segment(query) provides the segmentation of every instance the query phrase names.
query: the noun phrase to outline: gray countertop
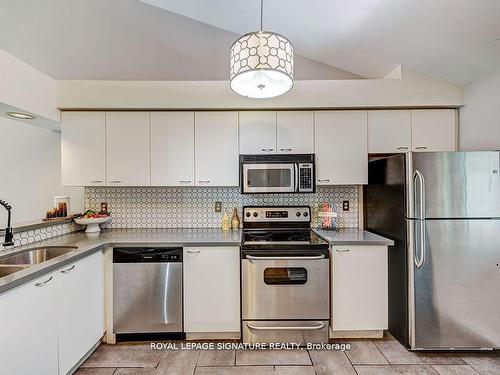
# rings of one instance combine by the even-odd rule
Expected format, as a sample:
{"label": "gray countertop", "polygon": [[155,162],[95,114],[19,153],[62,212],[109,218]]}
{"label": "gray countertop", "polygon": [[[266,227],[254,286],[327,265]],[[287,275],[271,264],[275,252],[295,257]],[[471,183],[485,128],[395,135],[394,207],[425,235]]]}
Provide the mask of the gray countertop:
{"label": "gray countertop", "polygon": [[[0,256],[1,259],[27,249],[38,248],[48,246],[77,246],[78,248],[56,258],[34,265],[16,273],[0,278],[0,293],[4,292],[76,261],[92,253],[107,247],[128,246],[132,247],[149,246],[240,246],[242,231],[223,231],[219,229],[105,229],[95,235],[87,235],[82,231],[56,237],[24,246]],[[393,245],[393,241],[370,232],[354,228],[352,229],[340,229],[335,231],[319,230],[314,230],[332,245]]]}
{"label": "gray countertop", "polygon": [[341,228],[337,230],[327,230],[315,229],[314,231],[320,236],[329,242],[330,245],[385,245],[390,246],[394,245],[394,241],[378,235],[358,228]]}
{"label": "gray countertop", "polygon": [[219,229],[109,229],[95,235],[87,235],[82,231],[56,237],[24,246],[0,256],[0,259],[13,255],[27,249],[38,248],[48,246],[75,246],[79,248],[53,259],[28,267],[24,270],[0,278],[0,294],[15,287],[75,261],[92,253],[107,247],[124,246],[201,246],[239,246],[241,242],[241,231],[223,231]]}

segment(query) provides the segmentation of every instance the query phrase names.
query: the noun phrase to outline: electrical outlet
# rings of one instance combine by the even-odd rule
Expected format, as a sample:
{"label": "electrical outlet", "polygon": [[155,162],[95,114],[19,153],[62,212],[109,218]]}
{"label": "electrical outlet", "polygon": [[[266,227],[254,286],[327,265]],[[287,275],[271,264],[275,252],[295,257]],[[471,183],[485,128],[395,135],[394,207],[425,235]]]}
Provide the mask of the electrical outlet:
{"label": "electrical outlet", "polygon": [[349,211],[349,202],[348,200],[344,200],[342,205],[343,209],[343,211]]}
{"label": "electrical outlet", "polygon": [[216,201],[215,204],[215,212],[220,213],[222,210],[222,202],[218,201]]}

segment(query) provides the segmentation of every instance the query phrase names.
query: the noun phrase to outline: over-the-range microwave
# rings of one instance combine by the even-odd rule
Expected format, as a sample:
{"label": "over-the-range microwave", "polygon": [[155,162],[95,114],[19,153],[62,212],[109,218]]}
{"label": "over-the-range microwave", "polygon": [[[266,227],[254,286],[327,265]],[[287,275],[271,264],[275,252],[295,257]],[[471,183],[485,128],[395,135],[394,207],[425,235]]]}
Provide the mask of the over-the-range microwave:
{"label": "over-the-range microwave", "polygon": [[269,193],[315,193],[315,154],[290,154],[288,155],[240,155],[240,180],[241,192],[244,194]]}

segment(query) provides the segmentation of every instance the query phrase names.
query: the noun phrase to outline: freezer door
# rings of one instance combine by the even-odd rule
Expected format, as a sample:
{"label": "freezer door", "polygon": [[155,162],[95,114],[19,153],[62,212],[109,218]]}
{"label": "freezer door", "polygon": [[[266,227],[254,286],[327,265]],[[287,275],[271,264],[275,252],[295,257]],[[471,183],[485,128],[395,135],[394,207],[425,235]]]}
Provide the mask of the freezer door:
{"label": "freezer door", "polygon": [[470,152],[442,152],[420,153],[408,153],[407,167],[408,173],[407,179],[408,195],[410,201],[408,205],[408,218],[420,218],[418,202],[414,201],[421,195],[420,186],[424,190],[425,198],[424,206],[425,210],[423,214],[426,218],[483,218],[500,217],[500,153],[496,151],[474,151]]}
{"label": "freezer door", "polygon": [[[498,238],[500,231],[500,220],[477,220],[409,220],[409,244],[408,248],[409,270],[409,319],[410,345],[412,349],[475,349],[500,347],[500,249]],[[425,231],[423,237],[420,232],[421,229]]]}

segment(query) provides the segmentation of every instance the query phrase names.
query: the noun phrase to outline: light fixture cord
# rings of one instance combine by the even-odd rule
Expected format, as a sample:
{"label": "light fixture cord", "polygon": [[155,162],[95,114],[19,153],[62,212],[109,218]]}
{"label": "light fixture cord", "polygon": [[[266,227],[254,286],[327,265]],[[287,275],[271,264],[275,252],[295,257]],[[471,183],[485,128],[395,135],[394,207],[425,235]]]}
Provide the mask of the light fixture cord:
{"label": "light fixture cord", "polygon": [[260,23],[260,31],[263,31],[263,0],[261,0],[261,8]]}

